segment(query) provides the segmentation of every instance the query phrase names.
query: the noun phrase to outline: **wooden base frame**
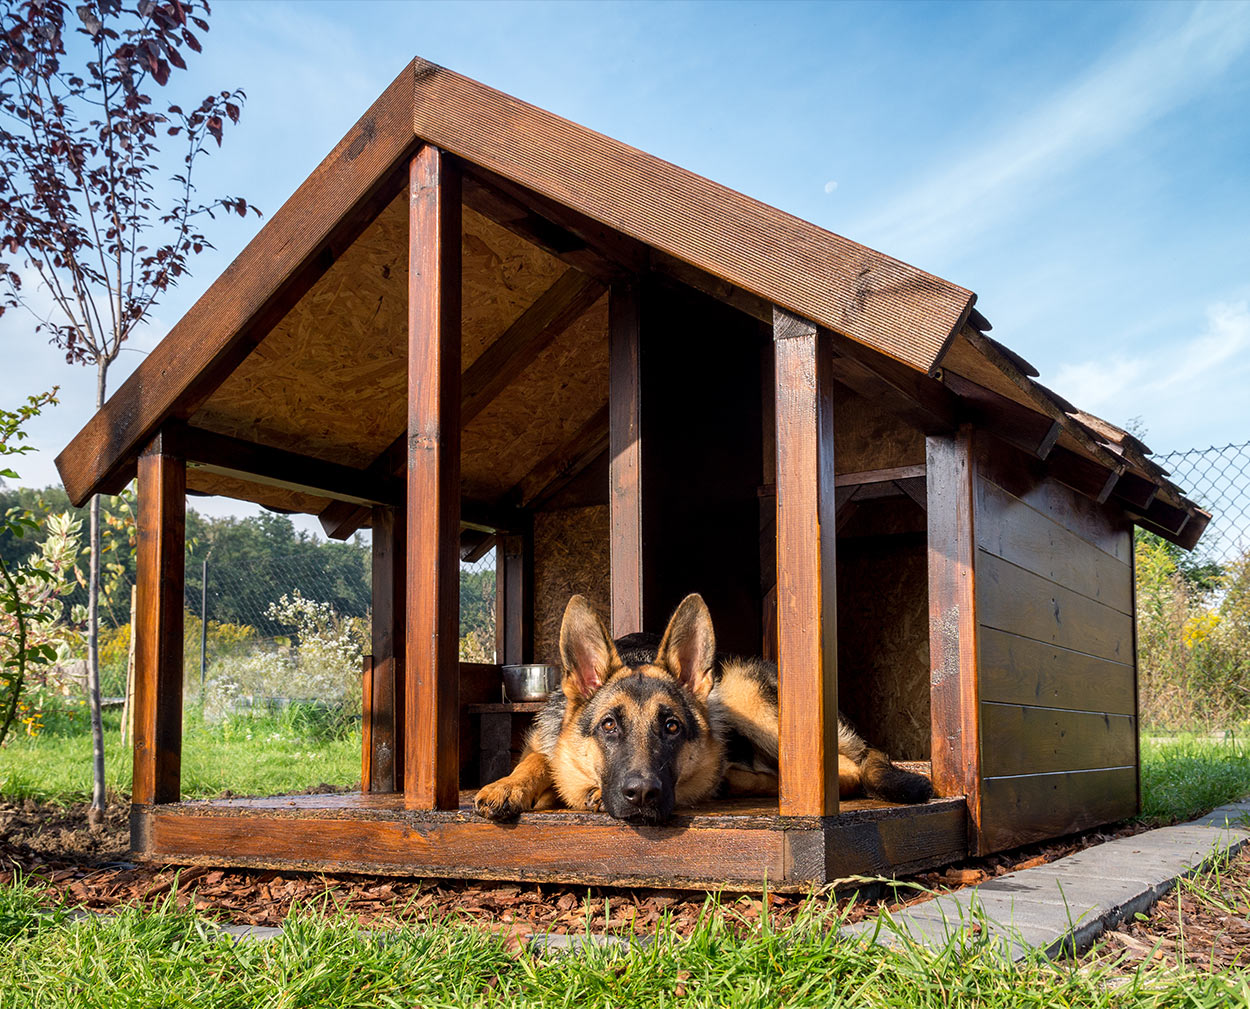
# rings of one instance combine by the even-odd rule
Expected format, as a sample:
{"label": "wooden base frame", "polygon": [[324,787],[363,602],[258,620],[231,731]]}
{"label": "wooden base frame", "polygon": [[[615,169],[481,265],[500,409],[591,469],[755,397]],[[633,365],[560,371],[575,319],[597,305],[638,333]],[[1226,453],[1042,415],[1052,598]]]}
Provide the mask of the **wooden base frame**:
{"label": "wooden base frame", "polygon": [[869,800],[847,801],[836,818],[778,817],[775,806],[746,801],[713,803],[660,827],[633,826],[607,816],[564,811],[523,814],[515,824],[497,825],[471,813],[472,792],[462,792],[459,810],[405,810],[402,794],[357,793],[200,801],[132,807],[132,853],[140,860],[183,864],[605,885],[791,891],[832,884],[852,876],[911,873],[958,860],[967,854],[963,799],[940,799],[921,806],[894,806]]}

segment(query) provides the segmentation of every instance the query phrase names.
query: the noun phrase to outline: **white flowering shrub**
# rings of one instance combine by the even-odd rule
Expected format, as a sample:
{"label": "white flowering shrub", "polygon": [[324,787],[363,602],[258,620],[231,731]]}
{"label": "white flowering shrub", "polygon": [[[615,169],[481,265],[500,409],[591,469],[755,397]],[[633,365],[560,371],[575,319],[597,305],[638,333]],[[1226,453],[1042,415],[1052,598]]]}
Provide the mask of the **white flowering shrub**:
{"label": "white flowering shrub", "polygon": [[277,698],[282,703],[295,702],[314,703],[330,711],[355,712],[359,710],[362,673],[362,658],[369,634],[368,620],[339,616],[331,604],[305,598],[298,589],[269,605],[266,615],[274,621],[293,629],[290,637],[263,644],[243,654],[216,660],[208,671],[203,701],[206,720],[218,720],[233,711],[248,708],[268,708]]}

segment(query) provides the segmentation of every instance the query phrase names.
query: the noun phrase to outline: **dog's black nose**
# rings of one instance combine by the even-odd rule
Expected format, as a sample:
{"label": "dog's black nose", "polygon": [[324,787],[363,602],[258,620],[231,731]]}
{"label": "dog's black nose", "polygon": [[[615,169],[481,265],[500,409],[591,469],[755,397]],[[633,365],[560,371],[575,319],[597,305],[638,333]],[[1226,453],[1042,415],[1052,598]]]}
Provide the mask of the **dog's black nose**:
{"label": "dog's black nose", "polygon": [[656,776],[633,773],[626,777],[622,785],[621,791],[624,798],[631,804],[639,808],[656,804],[661,797],[661,783]]}

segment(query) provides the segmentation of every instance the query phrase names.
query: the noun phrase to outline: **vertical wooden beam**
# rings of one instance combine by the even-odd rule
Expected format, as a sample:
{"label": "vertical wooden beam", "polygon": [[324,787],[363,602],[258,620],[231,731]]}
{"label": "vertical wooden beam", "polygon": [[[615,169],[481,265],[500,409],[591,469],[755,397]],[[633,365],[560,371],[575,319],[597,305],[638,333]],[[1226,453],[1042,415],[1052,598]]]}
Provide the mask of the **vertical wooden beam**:
{"label": "vertical wooden beam", "polygon": [[976,848],[980,822],[980,767],[975,560],[975,502],[976,470],[973,427],[965,424],[956,435],[928,436],[926,446],[931,679],[932,779],[938,796],[965,795],[971,824],[969,843]]}
{"label": "vertical wooden beam", "polygon": [[778,656],[780,723],[779,730],[780,813],[784,816],[827,816],[838,812],[836,577],[836,555],[832,351],[814,324],[774,308],[776,460]]}
{"label": "vertical wooden beam", "polygon": [[609,291],[610,382],[609,397],[610,455],[610,562],[612,635],[618,637],[643,630],[642,479],[640,340],[640,306],[637,280],[614,281]]}
{"label": "vertical wooden beam", "polygon": [[173,803],[179,801],[183,671],[183,631],[186,469],[184,460],[168,452],[163,435],[158,434],[139,458],[137,491],[139,503],[137,563],[135,683],[132,804]]}
{"label": "vertical wooden beam", "polygon": [[407,587],[405,756],[403,772],[405,806],[418,809],[452,809],[458,805],[459,742],[458,667],[460,477],[461,219],[460,180],[445,153],[428,144],[413,157],[410,169],[410,235],[408,365]]}
{"label": "vertical wooden beam", "polygon": [[362,658],[362,745],[361,790],[363,794],[372,791],[373,746],[372,733],[373,703],[372,699],[373,681],[373,662],[371,654],[364,654]]}
{"label": "vertical wooden beam", "polygon": [[497,584],[496,607],[497,661],[501,664],[517,664],[531,661],[533,649],[532,590],[532,535],[528,530],[522,533],[510,533],[499,537],[496,549],[496,574]]}
{"label": "vertical wooden beam", "polygon": [[391,793],[403,789],[405,687],[403,674],[405,649],[406,537],[406,515],[404,509],[388,506],[373,506],[372,513],[372,658],[368,716],[370,720],[370,791]]}

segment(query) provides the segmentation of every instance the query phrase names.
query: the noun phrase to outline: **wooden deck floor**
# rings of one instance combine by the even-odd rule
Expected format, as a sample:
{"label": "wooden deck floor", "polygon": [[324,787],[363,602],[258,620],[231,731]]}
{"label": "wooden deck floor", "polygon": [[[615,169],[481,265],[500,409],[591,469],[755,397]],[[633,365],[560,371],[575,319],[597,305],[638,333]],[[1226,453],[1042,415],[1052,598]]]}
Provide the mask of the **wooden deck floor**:
{"label": "wooden deck floor", "polygon": [[872,800],[848,800],[837,818],[782,818],[775,802],[743,799],[709,803],[684,812],[660,827],[635,826],[602,814],[563,810],[523,814],[515,823],[495,824],[472,813],[472,791],[465,791],[458,810],[422,811],[404,809],[402,795],[346,793],[220,799],[135,807],[132,816],[132,844],[137,857],[177,864],[221,865],[435,877],[554,881],[603,885],[713,887],[797,889],[852,875],[910,872],[959,859],[967,855],[964,799],[938,799],[920,806],[898,806]]}

